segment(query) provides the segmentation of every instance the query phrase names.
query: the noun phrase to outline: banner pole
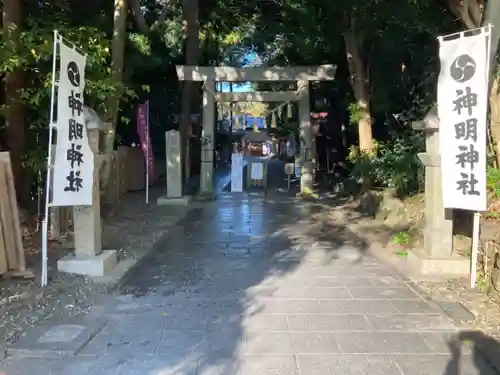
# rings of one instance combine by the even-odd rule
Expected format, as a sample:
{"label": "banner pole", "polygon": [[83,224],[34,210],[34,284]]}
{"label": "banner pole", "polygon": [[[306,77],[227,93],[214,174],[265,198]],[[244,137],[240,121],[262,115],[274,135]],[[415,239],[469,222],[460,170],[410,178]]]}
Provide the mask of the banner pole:
{"label": "banner pole", "polygon": [[475,212],[473,218],[473,222],[472,245],[471,251],[470,274],[470,288],[475,288],[477,279],[477,259],[479,251],[480,231],[480,221],[481,215],[479,212]]}
{"label": "banner pole", "polygon": [[49,137],[46,177],[45,198],[44,217],[42,223],[42,265],[41,286],[43,287],[48,284],[48,223],[50,200],[50,193],[52,173],[52,152],[54,110],[56,78],[57,44],[58,46],[58,31],[54,29],[53,54],[52,80],[49,121]]}
{"label": "banner pole", "polygon": [[149,111],[149,100],[147,100],[146,103],[146,150],[145,154],[146,158],[146,196],[145,200],[147,205],[149,202],[149,116],[150,118]]}

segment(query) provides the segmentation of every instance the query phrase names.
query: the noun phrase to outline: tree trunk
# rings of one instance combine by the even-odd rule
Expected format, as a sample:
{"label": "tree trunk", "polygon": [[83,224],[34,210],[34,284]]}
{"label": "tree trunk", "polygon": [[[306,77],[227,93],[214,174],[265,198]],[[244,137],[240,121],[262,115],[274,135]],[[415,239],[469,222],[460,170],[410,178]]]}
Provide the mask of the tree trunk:
{"label": "tree trunk", "polygon": [[[199,37],[198,0],[182,0],[185,37],[185,61],[186,65],[194,66],[198,64],[200,46],[199,45]],[[189,150],[191,121],[190,117],[193,100],[197,94],[196,86],[195,82],[185,80],[182,95],[182,112],[180,126],[180,133],[182,145],[181,160],[184,160],[184,174],[186,181],[190,178],[190,152]]]}
{"label": "tree trunk", "polygon": [[499,67],[497,63],[497,56],[500,37],[500,0],[490,0],[487,4],[484,17],[483,24],[491,23],[493,26],[491,29],[491,56],[490,63],[491,69],[490,76],[491,86],[490,99],[490,132],[494,149],[495,156],[496,168],[500,168],[500,84]]}
{"label": "tree trunk", "polygon": [[496,76],[493,80],[490,96],[490,132],[492,140],[492,145],[494,154],[495,164],[495,168],[500,168],[500,77]]}
{"label": "tree trunk", "polygon": [[[126,21],[127,9],[126,0],[114,0],[114,14],[113,29],[112,50],[111,73],[113,79],[117,84],[122,84],[123,76],[124,52],[124,47],[126,32]],[[108,184],[111,168],[111,160],[115,142],[116,132],[119,116],[119,105],[122,92],[120,91],[113,95],[109,98],[108,109],[108,114],[106,119],[106,123],[108,127],[105,142],[104,158],[101,179],[101,193],[105,192]]]}
{"label": "tree trunk", "polygon": [[[21,102],[19,90],[23,87],[24,76],[22,70],[16,70],[5,75],[5,93],[6,103],[8,110],[5,117],[6,123],[6,143],[10,154],[18,199],[22,197],[23,185],[22,160],[25,150],[25,130],[24,107],[23,103]],[[3,9],[3,26],[6,39],[18,42],[18,35],[21,24],[21,0],[4,0]]]}
{"label": "tree trunk", "polygon": [[350,80],[354,93],[359,113],[358,129],[359,143],[360,150],[364,152],[373,150],[372,123],[372,118],[370,108],[370,99],[368,89],[369,86],[366,66],[362,59],[360,51],[361,43],[353,34],[351,30],[344,34],[345,47],[349,70],[351,78]]}

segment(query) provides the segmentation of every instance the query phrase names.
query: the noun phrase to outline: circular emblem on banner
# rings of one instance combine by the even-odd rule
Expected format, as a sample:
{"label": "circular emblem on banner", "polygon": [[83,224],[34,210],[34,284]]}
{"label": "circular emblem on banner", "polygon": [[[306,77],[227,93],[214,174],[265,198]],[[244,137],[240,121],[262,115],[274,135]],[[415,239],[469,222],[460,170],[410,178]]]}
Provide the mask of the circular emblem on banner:
{"label": "circular emblem on banner", "polygon": [[78,87],[80,84],[80,74],[78,66],[74,61],[72,61],[68,63],[67,68],[67,72],[68,78],[70,82],[74,87]]}
{"label": "circular emblem on banner", "polygon": [[458,82],[463,83],[469,81],[474,75],[476,71],[476,62],[471,56],[466,54],[462,54],[455,59],[452,63],[450,67],[450,74],[453,79]]}

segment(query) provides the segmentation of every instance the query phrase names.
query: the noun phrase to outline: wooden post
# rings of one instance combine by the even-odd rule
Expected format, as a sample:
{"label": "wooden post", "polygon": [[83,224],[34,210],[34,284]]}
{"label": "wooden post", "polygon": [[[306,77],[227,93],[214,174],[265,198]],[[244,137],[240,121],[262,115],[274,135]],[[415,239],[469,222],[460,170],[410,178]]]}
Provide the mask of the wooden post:
{"label": "wooden post", "polygon": [[2,247],[5,248],[4,256],[6,260],[9,276],[29,278],[33,278],[34,274],[26,269],[25,257],[18,209],[16,195],[14,180],[11,164],[10,156],[8,152],[0,152],[0,225],[2,233]]}

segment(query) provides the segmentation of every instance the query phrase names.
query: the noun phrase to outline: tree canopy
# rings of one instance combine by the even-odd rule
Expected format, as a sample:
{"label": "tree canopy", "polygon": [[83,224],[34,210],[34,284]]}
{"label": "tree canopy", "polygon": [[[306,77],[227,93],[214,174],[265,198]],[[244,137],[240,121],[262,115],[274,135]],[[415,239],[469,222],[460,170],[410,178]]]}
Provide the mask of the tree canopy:
{"label": "tree canopy", "polygon": [[[0,100],[0,147],[11,151],[18,190],[25,189],[22,200],[29,201],[29,188],[38,184],[37,174],[44,171],[46,159],[52,58],[52,37],[54,28],[88,54],[86,102],[117,129],[112,142],[126,143],[137,142],[133,125],[133,106],[139,101],[150,100],[153,139],[158,141],[154,152],[162,152],[163,131],[185,125],[186,114],[200,112],[199,87],[179,84],[174,64],[223,65],[245,65],[251,53],[264,65],[313,65],[332,63],[338,66],[336,82],[313,85],[313,103],[325,102],[329,112],[330,132],[334,135],[340,123],[347,126],[362,150],[371,150],[378,140],[404,136],[410,132],[409,122],[422,117],[435,101],[435,84],[439,72],[436,36],[478,26],[486,19],[500,28],[500,0],[491,0],[485,5],[482,0],[348,0],[341,2],[322,0],[132,0],[39,0],[2,0],[2,34],[0,52],[0,74],[3,88]],[[183,114],[185,119],[179,124],[174,121],[175,115]]]}

